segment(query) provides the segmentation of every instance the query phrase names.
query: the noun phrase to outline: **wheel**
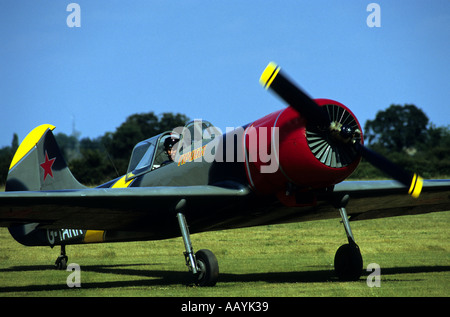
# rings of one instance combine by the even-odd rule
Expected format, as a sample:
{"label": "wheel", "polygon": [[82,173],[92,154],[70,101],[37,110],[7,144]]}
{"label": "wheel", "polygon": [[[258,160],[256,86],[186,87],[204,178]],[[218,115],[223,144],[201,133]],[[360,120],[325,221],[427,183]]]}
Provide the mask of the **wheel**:
{"label": "wheel", "polygon": [[349,281],[355,281],[359,279],[362,273],[363,267],[363,260],[359,248],[356,244],[345,244],[340,247],[337,251],[335,255],[334,262],[335,271],[337,275],[340,280]]}
{"label": "wheel", "polygon": [[219,268],[217,259],[213,253],[209,250],[203,249],[198,251],[195,255],[197,263],[197,266],[199,270],[198,274],[196,275],[196,279],[195,283],[199,286],[214,286],[218,280],[219,272]]}
{"label": "wheel", "polygon": [[57,259],[55,263],[55,269],[60,270],[66,270],[67,267],[68,257],[63,255],[60,255]]}

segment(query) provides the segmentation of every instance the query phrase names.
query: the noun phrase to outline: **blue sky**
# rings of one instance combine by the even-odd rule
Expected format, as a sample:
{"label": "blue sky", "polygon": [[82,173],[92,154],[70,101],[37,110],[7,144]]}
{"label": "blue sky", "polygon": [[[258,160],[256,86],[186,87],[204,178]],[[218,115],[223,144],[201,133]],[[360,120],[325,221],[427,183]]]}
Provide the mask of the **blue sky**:
{"label": "blue sky", "polygon": [[[274,60],[313,97],[335,99],[347,105],[355,114],[362,125],[391,104],[414,104],[423,110],[436,126],[450,125],[450,0],[417,1],[310,0],[280,1],[252,0],[161,0],[157,1],[69,0],[0,0],[0,106],[1,112],[0,147],[11,144],[13,133],[18,133],[20,141],[37,125],[50,123],[56,126],[55,132],[72,133],[73,123],[83,137],[97,137],[108,131],[113,132],[130,114],[154,111],[157,115],[166,112],[183,113],[192,119],[199,118],[208,120],[223,130],[251,122],[285,106],[283,102],[260,86],[258,80],[267,63]],[[65,10],[72,1],[81,7],[81,27],[69,28],[66,22],[69,13]],[[369,14],[366,9],[371,1],[380,5],[381,27],[368,28],[366,21]]]}

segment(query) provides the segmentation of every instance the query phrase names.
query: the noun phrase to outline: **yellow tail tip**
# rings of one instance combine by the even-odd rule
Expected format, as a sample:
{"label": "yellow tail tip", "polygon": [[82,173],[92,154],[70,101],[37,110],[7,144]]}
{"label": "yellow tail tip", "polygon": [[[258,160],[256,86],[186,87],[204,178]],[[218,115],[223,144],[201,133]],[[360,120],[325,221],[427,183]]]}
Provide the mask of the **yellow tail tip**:
{"label": "yellow tail tip", "polygon": [[44,124],[37,127],[30,132],[25,138],[20,145],[15,154],[13,158],[9,168],[10,170],[24,157],[29,153],[39,141],[44,134],[48,129],[53,130],[55,129],[55,126],[48,124]]}
{"label": "yellow tail tip", "polygon": [[280,69],[280,67],[276,64],[274,62],[270,62],[263,72],[261,76],[259,81],[262,86],[266,89],[268,89],[277,75]]}

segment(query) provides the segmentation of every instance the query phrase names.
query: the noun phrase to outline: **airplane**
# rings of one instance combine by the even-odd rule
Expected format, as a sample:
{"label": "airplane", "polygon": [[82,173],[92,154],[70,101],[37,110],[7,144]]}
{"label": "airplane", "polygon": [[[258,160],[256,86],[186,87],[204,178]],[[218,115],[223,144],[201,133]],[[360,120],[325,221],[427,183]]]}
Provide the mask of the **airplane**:
{"label": "airplane", "polygon": [[[53,135],[54,126],[49,124],[40,125],[30,132],[17,149],[10,166],[4,193],[0,193],[0,226],[7,227],[13,238],[25,246],[61,246],[61,251],[55,263],[56,268],[65,269],[69,260],[64,246],[77,244],[158,240],[179,237],[183,238],[185,262],[197,286],[215,286],[219,278],[218,260],[212,251],[204,249],[194,252],[191,235],[201,232],[334,218],[341,218],[348,242],[339,247],[334,258],[335,273],[340,280],[358,280],[362,274],[363,260],[350,225],[352,221],[450,210],[450,180],[425,180],[416,173],[411,173],[364,146],[362,129],[357,119],[348,107],[332,99],[311,99],[277,64],[270,62],[259,79],[262,86],[282,99],[288,106],[224,134],[207,121],[196,120],[138,143],[133,150],[126,174],[94,188],[89,188],[79,183],[71,173]],[[361,161],[362,157],[390,176],[393,180],[375,181],[346,181]],[[165,163],[168,158],[163,145],[174,138],[176,154],[173,162]]]}

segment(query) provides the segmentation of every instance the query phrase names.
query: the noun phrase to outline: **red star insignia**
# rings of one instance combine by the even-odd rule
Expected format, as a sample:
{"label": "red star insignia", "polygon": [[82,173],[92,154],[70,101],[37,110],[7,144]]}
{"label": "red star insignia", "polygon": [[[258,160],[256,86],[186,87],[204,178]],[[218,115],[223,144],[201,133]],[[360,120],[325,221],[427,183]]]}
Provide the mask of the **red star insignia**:
{"label": "red star insignia", "polygon": [[44,182],[48,174],[49,175],[53,178],[53,174],[52,167],[56,158],[56,157],[49,160],[48,155],[46,150],[45,155],[45,162],[39,165],[43,168],[44,172]]}

